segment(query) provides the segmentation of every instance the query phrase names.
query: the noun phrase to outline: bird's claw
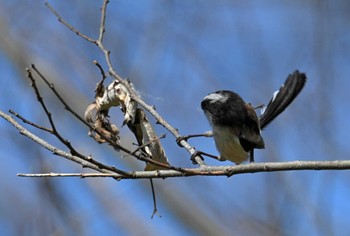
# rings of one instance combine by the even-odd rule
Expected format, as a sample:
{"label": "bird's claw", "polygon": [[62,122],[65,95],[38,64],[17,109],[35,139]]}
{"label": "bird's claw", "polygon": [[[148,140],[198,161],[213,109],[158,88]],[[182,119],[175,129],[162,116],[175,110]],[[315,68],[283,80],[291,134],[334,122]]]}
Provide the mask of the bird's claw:
{"label": "bird's claw", "polygon": [[202,152],[200,151],[196,151],[191,155],[190,159],[194,165],[198,164],[196,160],[195,159],[197,156],[201,158],[202,161],[204,161],[204,159],[201,155]]}
{"label": "bird's claw", "polygon": [[187,141],[189,137],[187,136],[181,136],[177,138],[176,139],[176,143],[179,145],[177,146],[184,147],[181,143],[181,141],[185,140],[186,141]]}

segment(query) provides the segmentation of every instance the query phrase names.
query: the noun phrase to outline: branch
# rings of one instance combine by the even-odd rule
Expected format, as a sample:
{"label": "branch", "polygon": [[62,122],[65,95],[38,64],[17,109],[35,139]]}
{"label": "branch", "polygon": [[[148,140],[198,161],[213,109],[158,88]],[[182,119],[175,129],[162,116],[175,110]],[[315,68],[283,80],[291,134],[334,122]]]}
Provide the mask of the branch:
{"label": "branch", "polygon": [[142,146],[138,146],[135,150],[128,154],[123,156],[124,157],[134,154],[135,154],[139,151],[141,151],[146,147],[152,143],[161,139],[165,138],[167,136],[164,134],[160,136],[153,140],[150,140],[150,141],[146,143],[141,145]]}
{"label": "branch", "polygon": [[[18,129],[21,134],[29,138],[43,147],[47,149],[56,155],[61,156],[67,159],[75,162],[82,165],[83,167],[87,167],[104,173],[111,173],[109,172],[104,172],[101,170],[108,170],[114,173],[118,173],[122,176],[125,175],[129,175],[129,173],[116,168],[113,166],[108,166],[102,163],[95,160],[90,156],[85,156],[77,152],[70,154],[51,145],[45,141],[35,135],[16,122],[13,118],[0,110],[0,117],[2,117],[10,123],[17,129]],[[186,172],[182,167],[176,167],[156,161],[146,156],[137,155],[133,152],[129,151],[130,155],[135,157],[139,160],[143,161],[147,163],[150,163],[163,168],[177,171],[182,172]],[[86,162],[87,162],[93,165],[87,165]],[[78,156],[74,155],[78,153]]]}
{"label": "branch", "polygon": [[106,13],[107,4],[109,3],[109,0],[104,0],[104,2],[101,8],[101,18],[100,25],[99,29],[100,29],[98,41],[101,42],[103,41],[103,39],[105,31],[105,27]]}
{"label": "branch", "polygon": [[[75,156],[83,157],[84,156],[77,151],[76,151],[69,141],[63,138],[59,133],[54,123],[51,112],[48,109],[44,101],[36,84],[36,81],[33,76],[30,68],[26,68],[27,74],[27,78],[29,78],[31,82],[31,86],[35,92],[36,97],[38,101],[42,107],[48,119],[51,126],[51,130],[40,126],[28,121],[21,116],[10,111],[10,113],[14,114],[24,122],[29,124],[37,128],[41,129],[50,133],[57,137],[63,144],[67,146],[70,151],[72,155],[77,155]],[[39,72],[33,64],[32,67],[41,77],[43,77]],[[47,80],[44,78],[45,83],[49,84]],[[50,84],[50,87],[54,88],[53,84]]]}
{"label": "branch", "polygon": [[[153,106],[147,104],[139,97],[130,84],[127,80],[122,79],[114,69],[111,60],[110,55],[110,51],[106,49],[103,43],[103,37],[105,30],[105,26],[106,14],[107,6],[109,2],[108,0],[104,0],[101,9],[101,18],[99,38],[98,40],[94,40],[82,34],[76,29],[62,18],[49,4],[46,4],[48,8],[49,8],[62,24],[63,24],[69,29],[84,39],[98,46],[105,56],[106,63],[109,69],[109,74],[118,82],[122,83],[128,90],[131,96],[131,98],[147,110],[156,120],[160,124],[168,130],[177,139],[182,137],[176,128],[173,127],[164,119],[157,113]],[[185,140],[183,140],[179,143],[192,155],[197,151]],[[194,159],[198,165],[202,166],[206,165],[205,164],[202,159],[197,155]]]}
{"label": "branch", "polygon": [[[48,132],[52,134],[69,149],[71,154],[77,157],[92,163],[96,164],[103,169],[107,169],[120,174],[124,175],[125,172],[116,168],[108,166],[96,161],[90,157],[88,157],[78,152],[72,145],[69,140],[64,139],[56,128],[52,116],[47,107],[44,101],[36,84],[36,81],[33,76],[30,68],[26,68],[27,76],[31,82],[31,86],[34,90],[38,101],[42,107],[48,119],[51,126],[51,130],[45,128],[28,121],[19,115],[15,115],[25,122],[30,124],[38,128]],[[73,114],[77,115],[65,102],[58,93],[55,89],[53,84],[48,81],[36,68],[33,64],[31,67],[40,77],[52,90],[55,94],[65,106],[66,109],[70,110]]]}
{"label": "branch", "polygon": [[18,174],[18,176],[29,177],[111,177],[121,179],[140,179],[178,177],[199,176],[229,176],[247,173],[268,172],[300,170],[350,170],[350,160],[320,161],[304,161],[282,162],[258,163],[254,163],[231,166],[208,166],[197,168],[182,168],[179,170],[169,170],[147,171],[126,172],[125,174],[117,174],[114,167],[107,167],[103,164],[95,161],[93,163],[88,160],[94,160],[88,156],[86,161],[76,156],[72,155],[57,148],[36,136],[17,123],[11,116],[4,113],[0,110],[0,116],[6,120],[19,130],[21,134],[26,136],[53,153],[53,154],[58,155],[82,165],[83,167],[87,167],[102,172],[100,173],[88,173],[84,174],[80,173],[70,174],[58,174],[54,173],[44,174]]}
{"label": "branch", "polygon": [[185,168],[186,173],[173,170],[143,171],[129,172],[127,176],[111,173],[112,174],[104,173],[54,173],[32,174],[19,173],[18,176],[25,177],[78,177],[82,178],[99,177],[112,177],[120,179],[138,179],[161,178],[178,177],[201,176],[225,176],[229,177],[235,175],[248,173],[269,172],[301,170],[350,170],[350,160],[337,160],[333,161],[303,161],[281,162],[254,163],[229,166],[209,166],[197,168]]}
{"label": "branch", "polygon": [[84,34],[83,34],[78,30],[63,19],[54,9],[47,1],[45,4],[49,9],[57,18],[59,22],[60,22],[67,27],[76,34],[81,37],[90,42],[94,44],[96,44],[96,40],[93,39]]}
{"label": "branch", "polygon": [[52,133],[52,130],[47,128],[34,123],[26,119],[22,116],[14,111],[10,109],[9,112],[10,113],[12,114],[21,120],[22,120],[22,122],[30,125],[36,128],[47,132]]}
{"label": "branch", "polygon": [[83,118],[70,107],[65,101],[62,97],[57,91],[54,86],[54,84],[49,82],[41,73],[35,66],[36,65],[32,64],[31,67],[39,76],[52,91],[55,95],[60,101],[64,106],[64,108],[68,111],[81,122],[91,129],[92,130],[97,133],[108,141],[110,145],[127,153],[130,153],[131,151],[115,142],[114,142],[103,134],[97,130],[88,123],[86,122],[84,118]]}
{"label": "branch", "polygon": [[[157,161],[150,158],[137,155],[133,152],[115,142],[109,138],[87,122],[69,106],[55,88],[53,83],[50,83],[40,71],[36,68],[34,64],[32,64],[31,67],[39,76],[52,91],[64,106],[64,108],[80,121],[92,130],[97,133],[102,137],[112,146],[123,151],[128,154],[142,161],[150,163],[163,168],[176,170],[181,171],[181,168],[168,165]],[[38,100],[42,106],[50,121],[50,123],[53,129],[52,133],[56,135],[57,132],[52,121],[50,111],[49,113],[40,95],[39,91],[36,86],[35,81],[29,69],[27,69],[28,74],[28,78],[30,78]],[[59,140],[68,147],[71,151],[73,155],[77,155],[82,158],[84,158],[84,156],[78,153],[71,145],[68,141],[59,136]],[[113,170],[122,171],[115,168]],[[94,63],[98,66],[100,64]],[[102,68],[98,67],[102,70],[103,72]]]}
{"label": "branch", "polygon": [[85,167],[104,173],[110,173],[108,174],[119,173],[121,176],[129,174],[125,172],[120,170],[119,170],[112,166],[108,166],[95,160],[90,156],[83,156],[83,158],[79,156],[79,157],[71,154],[59,149],[25,129],[24,127],[19,124],[9,115],[8,115],[0,110],[0,116],[2,117],[14,126],[20,133],[21,134],[29,138],[54,154],[65,158],[69,160],[77,163],[82,165],[85,169]]}

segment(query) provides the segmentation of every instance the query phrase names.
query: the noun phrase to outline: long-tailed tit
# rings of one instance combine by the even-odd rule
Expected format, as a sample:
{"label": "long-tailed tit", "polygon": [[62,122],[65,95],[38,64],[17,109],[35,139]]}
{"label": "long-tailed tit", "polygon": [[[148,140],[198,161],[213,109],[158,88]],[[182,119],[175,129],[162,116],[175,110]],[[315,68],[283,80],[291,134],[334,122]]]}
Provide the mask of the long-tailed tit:
{"label": "long-tailed tit", "polygon": [[258,117],[254,109],[250,103],[246,103],[237,93],[231,91],[225,90],[218,91],[211,93],[204,97],[201,106],[212,128],[212,133],[207,133],[206,136],[213,135],[217,150],[219,151],[220,155],[217,159],[221,161],[228,160],[238,164],[246,160],[250,157],[250,161],[254,162],[254,149],[262,149],[265,147],[263,139],[261,135],[261,130],[267,126],[272,121],[292,102],[302,89],[307,79],[305,74],[297,70],[289,75],[281,88],[274,93],[272,98],[266,107],[262,108],[262,114]]}

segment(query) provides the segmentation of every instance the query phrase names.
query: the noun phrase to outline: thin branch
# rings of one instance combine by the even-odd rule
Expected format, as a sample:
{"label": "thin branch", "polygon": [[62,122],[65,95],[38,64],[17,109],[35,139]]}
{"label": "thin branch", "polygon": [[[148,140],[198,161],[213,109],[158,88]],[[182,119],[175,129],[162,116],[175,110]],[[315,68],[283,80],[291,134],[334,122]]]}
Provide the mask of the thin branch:
{"label": "thin branch", "polygon": [[99,69],[101,73],[102,77],[101,81],[97,84],[95,91],[95,97],[102,96],[102,95],[104,91],[104,86],[103,84],[104,82],[107,77],[101,65],[99,64],[97,60],[94,60],[93,62]]}
{"label": "thin branch", "polygon": [[[60,101],[64,106],[66,110],[73,114],[75,117],[101,136],[110,144],[114,147],[115,147],[133,156],[142,161],[150,163],[163,168],[176,170],[178,171],[182,171],[182,168],[178,167],[171,166],[154,160],[150,158],[137,155],[131,151],[108,138],[102,133],[93,127],[88,123],[73,110],[65,101],[62,97],[56,90],[53,84],[48,81],[40,72],[35,66],[36,65],[32,64],[31,67],[47,85],[53,92]],[[64,143],[71,150],[73,150],[72,154],[82,156],[80,157],[84,158],[84,156],[80,154],[75,150],[73,148],[70,143],[71,142],[64,140],[62,137],[62,141],[60,138],[60,141]],[[43,101],[39,99],[40,97],[41,98],[39,91],[36,89],[36,92],[38,99],[41,102],[47,115],[51,118],[51,115],[46,108],[46,107]],[[35,82],[35,80],[32,76],[30,72],[29,74],[33,85],[36,88]],[[53,123],[52,119],[50,123],[53,125]],[[55,129],[53,131],[57,132]]]}
{"label": "thin branch", "polygon": [[71,113],[79,120],[88,126],[90,125],[78,114],[72,109],[70,107],[56,90],[53,83],[50,83],[41,73],[36,67],[33,63],[31,66],[31,67],[39,76],[52,91],[55,95],[60,101],[64,106],[65,109]]}
{"label": "thin branch", "polygon": [[[128,90],[131,96],[131,98],[139,104],[149,112],[156,120],[156,122],[160,124],[168,130],[177,139],[181,137],[177,129],[173,127],[164,119],[157,113],[153,106],[147,104],[139,97],[130,84],[127,80],[122,79],[114,69],[111,60],[110,55],[110,51],[106,49],[102,42],[103,41],[96,41],[98,46],[104,54],[109,70],[109,74],[114,77],[115,80],[123,84]],[[192,155],[197,151],[185,140],[183,140],[179,143]],[[198,156],[194,157],[194,159],[197,163],[198,165],[202,166],[206,165],[205,164],[202,159]],[[109,2],[105,1],[102,8]],[[105,12],[102,13],[105,14]]]}
{"label": "thin branch", "polygon": [[350,170],[350,160],[337,160],[333,161],[303,161],[281,162],[254,163],[229,166],[210,166],[184,169],[186,173],[173,170],[143,171],[130,172],[128,176],[122,176],[118,174],[90,173],[54,173],[32,174],[27,174],[19,173],[18,176],[25,177],[79,177],[83,178],[94,177],[112,177],[120,179],[138,179],[161,178],[178,177],[201,176],[225,176],[229,177],[235,175],[249,173],[269,172],[301,170]]}
{"label": "thin branch", "polygon": [[[106,8],[109,1],[105,0],[102,5],[101,10],[101,19],[99,40],[93,40],[82,34],[68,23],[48,4],[46,4],[53,13],[58,19],[62,23],[69,29],[76,34],[92,43],[96,44],[101,50],[104,53],[107,65],[109,69],[109,74],[113,76],[116,81],[122,83],[128,90],[133,100],[134,100],[147,110],[156,120],[160,124],[168,130],[177,139],[181,137],[177,129],[173,127],[164,119],[157,113],[153,106],[146,104],[137,94],[126,80],[122,79],[114,69],[111,60],[110,55],[110,51],[106,49],[102,42],[105,29]],[[196,151],[186,140],[182,140],[181,144],[192,156]],[[197,164],[201,166],[205,166],[204,161],[198,156],[194,157],[194,159],[197,163]],[[120,149],[124,151],[122,147],[118,149]]]}
{"label": "thin branch", "polygon": [[[144,108],[155,118],[157,123],[161,124],[164,127],[171,133],[172,133],[175,138],[178,139],[182,137],[176,128],[173,127],[164,119],[159,114],[154,108],[154,107],[147,104],[140,98],[132,88],[128,82],[124,80],[120,80],[120,78],[118,74],[112,69],[114,68],[109,68],[110,72],[110,73],[115,79],[119,79],[122,84],[127,88],[130,93],[131,98],[139,104]],[[181,140],[180,142],[181,146],[185,148],[192,156],[196,151],[186,140]],[[205,166],[205,164],[202,159],[198,156],[194,157],[194,158],[196,162],[199,166]]]}
{"label": "thin branch", "polygon": [[151,219],[153,219],[154,215],[156,215],[157,214],[160,218],[161,216],[158,212],[157,205],[156,196],[154,187],[153,180],[154,179],[150,178],[151,191],[152,193],[153,205],[154,207],[153,212],[151,216]]}
{"label": "thin branch", "polygon": [[[31,82],[31,86],[34,90],[38,101],[42,107],[48,119],[52,129],[51,130],[47,129],[46,131],[52,134],[58,138],[64,145],[66,145],[71,152],[71,154],[77,156],[81,157],[85,156],[81,154],[76,150],[74,148],[69,141],[63,138],[59,133],[54,123],[51,112],[48,109],[44,101],[36,84],[36,81],[32,75],[31,71],[28,67],[26,70],[27,72],[27,76],[30,80]],[[33,64],[32,68],[37,71]]]}
{"label": "thin branch", "polygon": [[45,104],[41,95],[40,94],[38,87],[36,86],[36,82],[32,75],[30,68],[26,68],[27,74],[27,78],[29,78],[31,82],[31,86],[33,89],[36,95],[36,97],[38,101],[42,107],[46,114],[49,120],[51,126],[54,132],[55,129],[56,130],[54,123],[52,119],[51,113],[48,110]]}
{"label": "thin branch", "polygon": [[[116,168],[112,166],[108,166],[95,160],[91,156],[85,157],[87,156],[76,156],[63,151],[53,146],[35,135],[27,130],[22,126],[17,123],[11,116],[4,113],[0,110],[0,116],[2,117],[10,123],[17,129],[18,129],[21,134],[31,139],[38,144],[52,152],[54,154],[75,162],[82,165],[83,167],[87,167],[104,173],[109,173],[114,174],[110,172],[104,172],[107,171],[111,171],[115,173],[118,173],[117,177],[122,176],[126,177],[134,174],[132,173],[125,172]],[[185,174],[193,174],[190,169],[186,170],[182,168],[169,165],[159,162],[147,157],[140,156],[133,154],[137,159],[159,166],[163,168],[173,170]],[[112,175],[108,177],[113,177]]]}
{"label": "thin branch", "polygon": [[57,18],[59,22],[60,22],[76,34],[86,40],[96,45],[98,45],[97,44],[96,40],[93,39],[88,36],[83,34],[78,30],[63,19],[55,10],[47,1],[45,4],[48,8]]}
{"label": "thin branch", "polygon": [[84,167],[90,168],[97,171],[110,174],[117,173],[114,167],[109,167],[103,164],[96,161],[95,160],[92,164],[93,159],[90,157],[86,157],[86,160],[63,151],[52,145],[48,143],[44,140],[38,137],[24,128],[24,127],[17,123],[11,116],[4,113],[0,110],[0,116],[2,117],[14,126],[20,133],[21,134],[29,138],[54,154],[65,158],[69,160],[77,163],[83,166]]}
{"label": "thin branch", "polygon": [[163,133],[161,136],[156,138],[156,139],[151,140],[148,142],[142,145],[137,147],[135,150],[128,154],[123,156],[123,157],[127,157],[127,156],[135,154],[139,151],[143,149],[147,146],[153,143],[154,142],[155,142],[166,137],[165,133],[164,135]]}
{"label": "thin branch", "polygon": [[21,120],[25,123],[30,125],[36,128],[47,132],[52,133],[52,130],[42,126],[36,124],[26,119],[19,114],[12,110],[8,110],[10,111],[8,112],[12,114]]}
{"label": "thin branch", "polygon": [[[32,75],[31,71],[28,67],[27,69],[27,76],[31,81],[31,85],[35,92],[37,99],[41,105],[44,111],[49,120],[52,129],[50,130],[48,129],[44,130],[52,134],[59,139],[59,141],[63,143],[70,151],[71,154],[84,160],[92,163],[95,164],[101,168],[104,169],[110,170],[117,173],[124,175],[127,173],[123,171],[114,167],[107,166],[102,163],[98,162],[91,157],[88,157],[78,152],[72,145],[69,140],[67,140],[60,135],[60,134],[56,128],[51,114],[46,106],[44,101],[36,84],[36,81]],[[32,67],[39,75],[51,89],[53,89],[54,93],[60,97],[56,90],[54,88],[53,84],[50,84],[46,78],[38,71],[34,65],[32,65]],[[61,102],[65,104],[65,102],[61,98]],[[38,126],[31,122],[33,124],[37,127]]]}
{"label": "thin branch", "polygon": [[82,117],[71,108],[65,101],[62,97],[56,90],[53,83],[50,83],[41,73],[35,66],[36,65],[32,64],[31,67],[39,76],[52,91],[55,95],[60,101],[64,106],[65,109],[71,113],[75,117],[84,124],[92,130],[94,131],[107,140],[111,145],[112,146],[123,151],[127,153],[128,153],[132,152],[130,151],[124,147],[115,142],[114,142],[109,139],[103,134],[97,130],[88,123],[87,123],[83,117]]}
{"label": "thin branch", "polygon": [[[30,132],[20,125],[10,116],[0,110],[0,116],[6,120],[19,130],[21,134],[31,139],[40,145],[54,153],[56,155],[61,156],[65,158],[70,160],[75,159],[73,161],[80,164],[84,167],[90,167],[85,164],[86,161],[97,166],[99,169],[91,168],[99,171],[103,169],[109,170],[122,175],[129,175],[129,173],[116,168],[113,166],[108,166],[95,160],[90,156],[85,156],[81,154],[77,156],[73,154],[69,154],[64,151],[54,147]],[[181,172],[186,172],[182,167],[176,167],[159,162],[152,159],[148,157],[136,155],[137,154],[133,153],[131,155],[144,162],[153,164],[162,168],[167,169],[173,170]]]}
{"label": "thin branch", "polygon": [[99,36],[98,40],[101,44],[103,42],[104,32],[105,34],[105,29],[106,13],[107,5],[109,2],[109,0],[104,0],[104,1],[101,8],[101,20],[99,30],[100,28],[99,32]]}
{"label": "thin branch", "polygon": [[[110,55],[110,51],[106,49],[102,42],[102,38],[105,28],[106,8],[109,1],[105,0],[102,5],[101,12],[100,38],[97,42],[97,45],[101,50],[104,54],[109,69],[109,73],[118,81],[122,83],[128,90],[131,96],[131,98],[147,110],[156,120],[160,124],[164,127],[171,133],[173,134],[176,139],[180,138],[181,136],[176,128],[172,127],[169,123],[158,114],[154,108],[154,107],[147,104],[138,96],[134,90],[126,80],[122,79],[114,69],[111,60]],[[182,140],[181,144],[192,156],[196,151],[186,140]],[[193,158],[200,166],[204,166],[205,164],[201,158],[198,156]]]}

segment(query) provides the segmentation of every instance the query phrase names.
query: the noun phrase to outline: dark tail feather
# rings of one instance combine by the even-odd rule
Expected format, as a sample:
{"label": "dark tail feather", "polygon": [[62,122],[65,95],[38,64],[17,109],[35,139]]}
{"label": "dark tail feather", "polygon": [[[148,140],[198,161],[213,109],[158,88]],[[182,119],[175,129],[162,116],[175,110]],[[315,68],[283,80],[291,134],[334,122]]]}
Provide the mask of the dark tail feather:
{"label": "dark tail feather", "polygon": [[305,73],[300,73],[297,69],[296,71],[289,75],[285,82],[281,87],[281,88],[274,93],[273,97],[268,104],[259,118],[260,120],[260,128],[263,129],[281,113],[282,113],[289,104],[293,101],[303,88],[305,83],[307,79]]}

